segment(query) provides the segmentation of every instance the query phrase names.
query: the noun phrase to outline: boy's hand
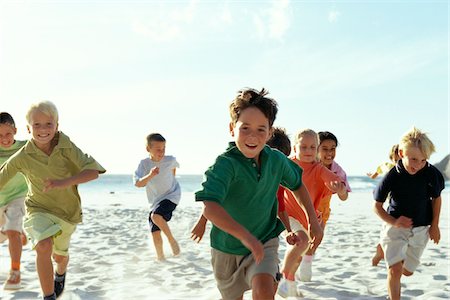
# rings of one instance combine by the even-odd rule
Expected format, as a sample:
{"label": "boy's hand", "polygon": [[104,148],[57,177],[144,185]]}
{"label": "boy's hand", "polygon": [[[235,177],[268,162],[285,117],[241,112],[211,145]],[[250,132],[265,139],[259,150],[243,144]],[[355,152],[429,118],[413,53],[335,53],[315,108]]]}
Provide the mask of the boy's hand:
{"label": "boy's hand", "polygon": [[204,234],[206,226],[206,222],[197,222],[191,230],[191,239],[196,242],[199,243],[201,240]]}
{"label": "boy's hand", "polygon": [[314,250],[319,246],[322,240],[323,236],[323,231],[321,227],[319,226],[311,226],[310,232],[311,238],[311,249]]}
{"label": "boy's hand", "polygon": [[287,236],[286,234],[286,239],[287,243],[291,245],[296,245],[298,246],[309,243],[308,242],[308,239],[301,237],[295,233],[293,232],[288,232]]}
{"label": "boy's hand", "polygon": [[63,189],[71,185],[70,184],[68,181],[69,180],[60,180],[50,179],[46,179],[44,183],[44,185],[43,192],[47,192],[53,189]]}
{"label": "boy's hand", "polygon": [[257,265],[261,262],[264,257],[264,250],[263,245],[257,238],[250,234],[247,237],[241,240],[242,244],[251,251],[255,261]]}
{"label": "boy's hand", "polygon": [[394,226],[400,228],[411,228],[413,224],[412,219],[404,216],[399,216],[401,217],[397,218],[393,225]]}
{"label": "boy's hand", "polygon": [[337,181],[332,181],[328,182],[325,182],[326,187],[331,191],[334,193],[343,193],[346,188],[345,184],[343,182]]}
{"label": "boy's hand", "polygon": [[440,231],[439,227],[435,225],[431,225],[429,229],[429,232],[430,240],[433,240],[435,244],[438,244],[440,240]]}

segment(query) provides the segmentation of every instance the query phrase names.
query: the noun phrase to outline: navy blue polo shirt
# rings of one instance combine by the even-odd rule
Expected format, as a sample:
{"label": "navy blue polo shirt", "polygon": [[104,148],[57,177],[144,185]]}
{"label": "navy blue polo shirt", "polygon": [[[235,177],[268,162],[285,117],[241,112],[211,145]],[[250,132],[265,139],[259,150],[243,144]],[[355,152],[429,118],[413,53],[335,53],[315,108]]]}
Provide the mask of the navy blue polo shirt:
{"label": "navy blue polo shirt", "polygon": [[445,182],[441,173],[432,165],[428,163],[420,171],[413,175],[409,174],[404,167],[400,159],[396,166],[387,173],[378,185],[374,192],[374,199],[378,202],[384,202],[389,195],[389,206],[387,210],[388,214],[395,218],[399,218],[401,216],[405,216],[412,219],[413,223],[413,227],[424,226],[430,225],[432,220],[432,200],[440,196],[442,191],[445,187]]}

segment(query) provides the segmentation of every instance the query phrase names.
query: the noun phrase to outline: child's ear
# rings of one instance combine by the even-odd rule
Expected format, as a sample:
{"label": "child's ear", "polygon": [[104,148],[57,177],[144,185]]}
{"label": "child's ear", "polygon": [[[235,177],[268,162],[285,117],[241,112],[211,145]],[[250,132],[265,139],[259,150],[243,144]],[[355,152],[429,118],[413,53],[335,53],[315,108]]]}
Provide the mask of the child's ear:
{"label": "child's ear", "polygon": [[146,147],[147,152],[150,152],[150,148],[148,144]]}
{"label": "child's ear", "polygon": [[269,133],[267,138],[266,141],[267,142],[273,137],[274,129],[272,126],[269,130]]}
{"label": "child's ear", "polygon": [[30,126],[28,125],[26,126],[27,128],[28,133],[31,133]]}
{"label": "child's ear", "polygon": [[403,150],[404,149],[399,149],[398,154],[401,160],[404,156],[403,151]]}
{"label": "child's ear", "polygon": [[234,122],[230,122],[229,124],[229,128],[231,136],[234,137],[234,127],[235,127],[233,123]]}

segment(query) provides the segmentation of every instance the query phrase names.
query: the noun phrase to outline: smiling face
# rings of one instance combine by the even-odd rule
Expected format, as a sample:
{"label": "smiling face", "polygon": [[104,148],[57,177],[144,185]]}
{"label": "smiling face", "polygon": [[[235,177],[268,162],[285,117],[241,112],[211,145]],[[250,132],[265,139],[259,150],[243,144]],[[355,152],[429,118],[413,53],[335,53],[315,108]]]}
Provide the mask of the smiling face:
{"label": "smiling face", "polygon": [[403,165],[408,173],[412,175],[416,174],[420,170],[425,167],[427,159],[426,157],[418,147],[412,146],[410,147],[405,148],[407,149],[401,149],[399,150],[399,154],[402,160]]}
{"label": "smiling face", "polygon": [[294,150],[296,158],[300,161],[310,163],[316,161],[317,151],[318,142],[316,137],[310,134],[304,134],[298,138],[298,142],[294,145]]}
{"label": "smiling face", "polygon": [[14,143],[15,142],[14,135],[16,134],[17,130],[16,128],[8,124],[0,124],[0,148],[4,148],[5,149],[11,147]]}
{"label": "smiling face", "polygon": [[268,119],[257,107],[248,107],[241,112],[236,124],[230,123],[230,131],[232,138],[233,136],[237,147],[245,157],[255,159],[258,164],[259,162],[259,155],[269,138],[271,133],[271,130]]}
{"label": "smiling face", "polygon": [[330,168],[333,162],[336,155],[336,148],[337,146],[335,141],[330,139],[326,139],[328,140],[323,140],[321,144],[319,146],[318,152],[318,156],[322,164],[329,168]]}
{"label": "smiling face", "polygon": [[53,117],[46,114],[38,110],[36,110],[31,113],[30,118],[30,123],[27,127],[30,134],[31,133],[33,141],[37,147],[45,152],[51,148],[51,143],[56,133],[58,128],[58,124]]}
{"label": "smiling face", "polygon": [[147,145],[147,150],[150,154],[150,157],[152,161],[158,162],[162,160],[165,154],[165,148],[166,142],[158,141],[152,141],[151,140],[150,145]]}

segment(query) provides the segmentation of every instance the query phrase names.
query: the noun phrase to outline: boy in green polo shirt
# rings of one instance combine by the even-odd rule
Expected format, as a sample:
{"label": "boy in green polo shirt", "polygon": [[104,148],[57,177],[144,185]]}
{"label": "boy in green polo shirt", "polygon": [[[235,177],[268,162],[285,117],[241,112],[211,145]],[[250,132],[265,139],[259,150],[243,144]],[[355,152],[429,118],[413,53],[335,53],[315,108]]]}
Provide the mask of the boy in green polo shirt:
{"label": "boy in green polo shirt", "polygon": [[[58,111],[53,103],[46,101],[32,105],[27,114],[28,130],[32,136],[25,146],[8,159],[0,168],[0,191],[7,182],[19,172],[25,176],[28,184],[28,192],[25,202],[27,212],[24,227],[30,238],[37,255],[36,260],[36,267],[41,287],[45,300],[55,299],[62,293],[65,283],[65,276],[69,259],[68,250],[71,236],[76,228],[76,224],[82,221],[80,198],[77,187],[79,183],[84,183],[97,178],[100,173],[104,173],[105,169],[91,157],[80,150],[65,134],[58,130]],[[56,271],[54,277],[52,257],[56,264]]]}
{"label": "boy in green polo shirt", "polygon": [[233,100],[230,106],[231,123],[230,132],[234,140],[223,154],[219,155],[213,165],[206,171],[202,189],[195,194],[196,201],[204,201],[203,217],[211,221],[213,225],[210,235],[212,251],[212,265],[218,288],[224,300],[242,298],[245,291],[251,289],[253,299],[273,299],[276,291],[278,276],[278,235],[285,229],[277,216],[277,202],[276,194],[279,184],[291,190],[304,208],[311,221],[311,235],[314,248],[320,243],[323,234],[307,191],[301,181],[302,170],[282,153],[265,145],[272,133],[272,128],[278,109],[275,100],[265,97],[268,93],[264,90],[245,89],[238,92],[238,96]]}

